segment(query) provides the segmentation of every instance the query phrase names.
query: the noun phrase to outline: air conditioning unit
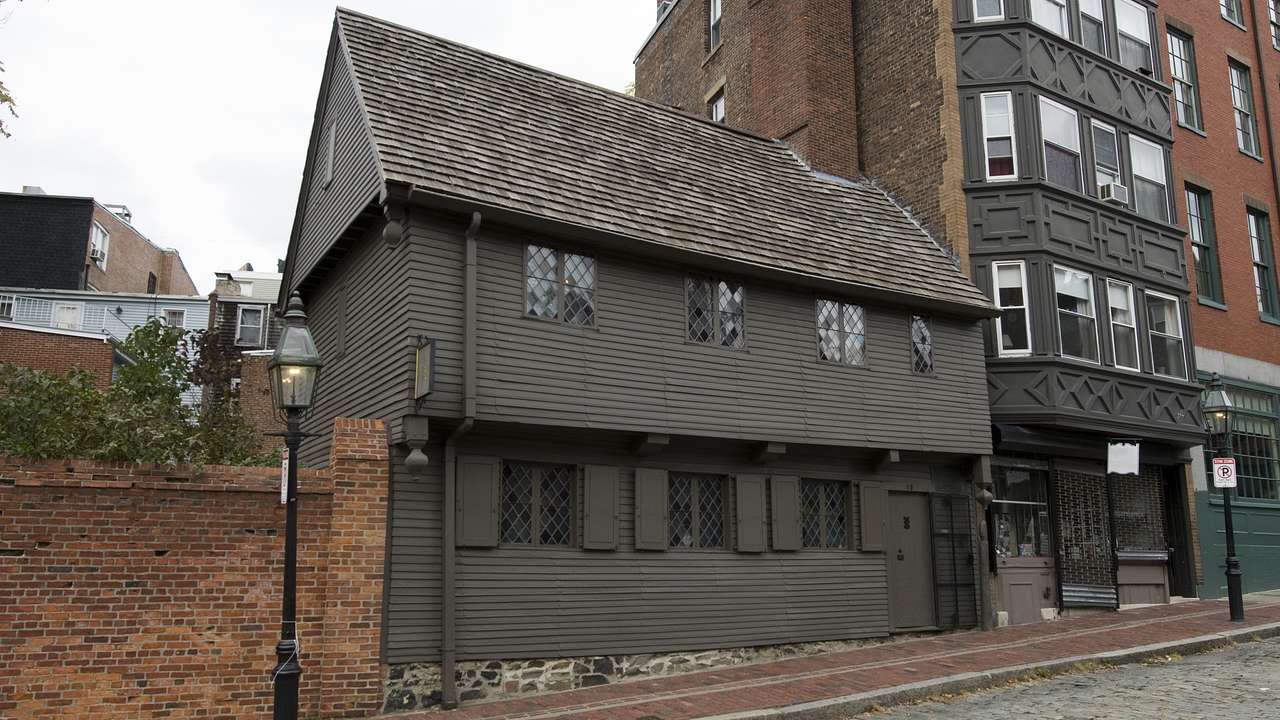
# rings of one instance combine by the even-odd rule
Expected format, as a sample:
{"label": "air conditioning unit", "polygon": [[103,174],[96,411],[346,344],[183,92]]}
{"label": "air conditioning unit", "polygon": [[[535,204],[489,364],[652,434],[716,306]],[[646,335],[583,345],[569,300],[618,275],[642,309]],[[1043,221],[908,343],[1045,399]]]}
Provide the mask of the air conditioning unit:
{"label": "air conditioning unit", "polygon": [[105,258],[105,252],[104,254],[100,248],[92,247],[89,251],[89,260],[96,262],[102,262]]}
{"label": "air conditioning unit", "polygon": [[1127,206],[1129,203],[1129,191],[1126,186],[1116,183],[1108,183],[1100,186],[1099,189],[1100,199],[1106,202]]}

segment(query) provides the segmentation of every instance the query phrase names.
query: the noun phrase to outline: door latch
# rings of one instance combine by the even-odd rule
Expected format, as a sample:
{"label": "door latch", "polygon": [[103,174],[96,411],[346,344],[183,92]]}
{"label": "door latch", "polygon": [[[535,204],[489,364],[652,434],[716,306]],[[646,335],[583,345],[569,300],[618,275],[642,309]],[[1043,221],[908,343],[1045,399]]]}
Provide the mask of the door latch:
{"label": "door latch", "polygon": [[897,554],[897,560],[900,561],[904,561],[905,559],[903,551],[900,548]]}

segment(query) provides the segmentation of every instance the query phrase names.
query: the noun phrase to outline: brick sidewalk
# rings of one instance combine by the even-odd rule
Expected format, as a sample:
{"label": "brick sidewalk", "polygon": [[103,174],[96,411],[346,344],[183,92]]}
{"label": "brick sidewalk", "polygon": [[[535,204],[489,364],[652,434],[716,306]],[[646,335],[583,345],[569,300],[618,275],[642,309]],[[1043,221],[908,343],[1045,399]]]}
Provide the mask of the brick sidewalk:
{"label": "brick sidewalk", "polygon": [[407,713],[387,716],[388,720],[654,720],[687,720],[723,714],[782,707],[831,699],[963,674],[1053,661],[1175,641],[1280,622],[1280,596],[1250,596],[1246,623],[1242,626],[1228,622],[1226,601],[1199,601],[1006,628],[990,632],[970,632],[915,639],[854,650],[635,681],[538,696],[464,706],[457,710]]}

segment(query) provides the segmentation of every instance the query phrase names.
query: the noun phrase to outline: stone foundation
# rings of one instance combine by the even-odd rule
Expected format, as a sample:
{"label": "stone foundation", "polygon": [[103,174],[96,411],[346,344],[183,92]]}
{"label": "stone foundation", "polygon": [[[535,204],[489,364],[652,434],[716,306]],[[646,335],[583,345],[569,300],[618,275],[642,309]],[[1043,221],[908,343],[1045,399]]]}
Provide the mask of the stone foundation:
{"label": "stone foundation", "polygon": [[[845,650],[890,642],[889,638],[793,644],[774,646],[656,654],[599,656],[551,659],[476,661],[458,662],[456,674],[460,702],[470,702],[584,688],[630,680]],[[438,663],[413,663],[387,666],[384,712],[396,712],[436,707],[441,701],[440,667]]]}

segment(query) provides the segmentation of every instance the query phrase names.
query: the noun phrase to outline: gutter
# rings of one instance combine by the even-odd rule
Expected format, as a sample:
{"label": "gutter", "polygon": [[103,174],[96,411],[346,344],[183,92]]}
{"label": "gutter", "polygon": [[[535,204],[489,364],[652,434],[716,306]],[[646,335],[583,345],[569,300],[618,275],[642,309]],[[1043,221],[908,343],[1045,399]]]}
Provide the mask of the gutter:
{"label": "gutter", "polygon": [[456,444],[474,428],[476,421],[476,334],[477,234],[482,222],[481,212],[473,212],[470,224],[465,233],[464,298],[463,421],[447,438],[444,449],[445,472],[442,511],[443,533],[441,559],[442,563],[441,664],[442,705],[446,710],[458,707],[458,690],[456,680],[456,525]]}

